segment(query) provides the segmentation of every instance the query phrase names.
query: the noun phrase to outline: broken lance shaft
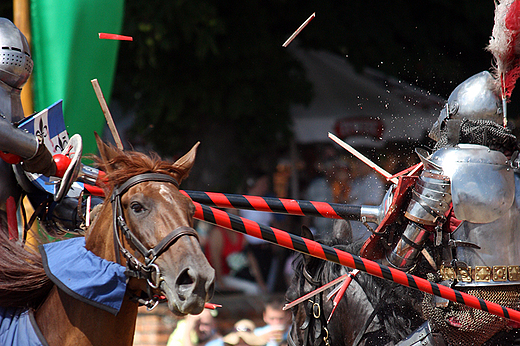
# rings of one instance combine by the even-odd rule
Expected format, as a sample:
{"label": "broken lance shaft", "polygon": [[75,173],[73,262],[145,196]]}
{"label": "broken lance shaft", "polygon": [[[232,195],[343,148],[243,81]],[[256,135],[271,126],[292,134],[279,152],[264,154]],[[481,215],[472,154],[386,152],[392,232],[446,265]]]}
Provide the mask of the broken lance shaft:
{"label": "broken lance shaft", "polygon": [[387,280],[453,301],[470,307],[488,312],[497,316],[520,322],[520,312],[467,294],[423,279],[360,257],[281,230],[259,224],[253,221],[230,214],[224,211],[194,202],[196,207],[195,218],[235,231],[255,237],[283,247],[352,268],[356,269]]}
{"label": "broken lance shaft", "polygon": [[361,220],[361,216],[365,216],[367,221],[376,221],[379,214],[379,207],[352,205],[291,199],[287,199],[272,197],[265,197],[220,193],[183,190],[182,192],[196,202],[211,206],[222,208],[234,208],[260,211],[303,216],[313,216],[337,219],[354,220]]}

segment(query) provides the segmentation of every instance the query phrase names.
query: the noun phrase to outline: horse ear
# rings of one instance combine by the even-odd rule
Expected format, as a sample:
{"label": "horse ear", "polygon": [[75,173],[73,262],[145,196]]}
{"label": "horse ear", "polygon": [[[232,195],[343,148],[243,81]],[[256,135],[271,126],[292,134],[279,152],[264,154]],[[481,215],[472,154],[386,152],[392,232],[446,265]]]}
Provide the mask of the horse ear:
{"label": "horse ear", "polygon": [[353,238],[351,225],[349,221],[341,219],[342,220],[335,220],[334,224],[333,225],[332,238],[334,239],[338,239],[342,244],[346,244],[351,243]]}
{"label": "horse ear", "polygon": [[312,240],[314,240],[314,237],[311,231],[307,226],[303,225],[302,224],[301,235],[303,237]]}
{"label": "horse ear", "polygon": [[[307,226],[303,225],[302,224],[301,232],[301,236],[308,239],[313,240],[314,240],[314,237],[311,231]],[[309,255],[305,254],[303,254],[303,259],[306,266],[309,266],[311,261],[313,260],[313,257]]]}
{"label": "horse ear", "polygon": [[174,170],[179,172],[181,174],[177,178],[179,181],[179,183],[188,176],[191,169],[193,167],[196,155],[197,149],[201,142],[197,142],[191,149],[190,151],[176,161],[173,165]]}
{"label": "horse ear", "polygon": [[117,150],[116,148],[111,147],[104,143],[102,139],[100,137],[97,132],[94,132],[96,142],[100,155],[101,158],[107,170],[111,171],[112,170],[107,163],[114,157],[119,154],[120,154]]}

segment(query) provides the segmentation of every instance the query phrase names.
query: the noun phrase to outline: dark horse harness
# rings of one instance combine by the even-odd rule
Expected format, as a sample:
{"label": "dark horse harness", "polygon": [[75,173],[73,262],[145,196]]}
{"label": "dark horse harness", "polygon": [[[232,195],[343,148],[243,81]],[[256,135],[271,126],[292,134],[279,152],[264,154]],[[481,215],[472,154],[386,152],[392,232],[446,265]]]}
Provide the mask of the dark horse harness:
{"label": "dark horse harness", "polygon": [[[127,268],[125,274],[129,277],[134,277],[147,280],[149,292],[150,288],[157,289],[163,280],[159,267],[154,263],[156,259],[170,247],[176,240],[185,235],[196,237],[198,240],[198,235],[193,228],[186,226],[182,226],[175,229],[159,242],[154,248],[150,249],[143,245],[141,241],[134,235],[125,222],[121,201],[121,196],[132,187],[140,183],[148,181],[163,182],[171,183],[178,188],[179,184],[175,178],[167,174],[153,173],[144,173],[130,178],[126,182],[119,186],[114,188],[111,196],[111,200],[113,213],[113,225],[116,260],[119,264],[121,260],[120,251],[126,260],[126,264]],[[126,249],[123,247],[120,236],[120,231],[133,245],[145,259],[145,263],[141,262]],[[147,300],[140,298],[135,298],[138,302],[147,306],[151,311],[159,302],[160,298],[149,293]]]}
{"label": "dark horse harness", "polygon": [[[321,345],[330,346],[329,335],[327,327],[327,323],[325,318],[322,304],[323,298],[323,293],[321,292],[315,295],[307,301],[307,306],[305,307],[306,317],[304,322],[299,328],[304,331],[303,346],[319,346]],[[314,279],[304,266],[302,268],[302,272],[305,279],[300,281],[300,292],[302,292],[304,287],[305,281],[312,285],[312,290],[313,290],[321,286],[320,282]],[[297,346],[297,345],[292,338],[291,333],[288,333],[287,341],[289,346]],[[323,267],[320,267],[319,271],[321,271]]]}
{"label": "dark horse harness", "polygon": [[[327,326],[327,320],[325,319],[323,305],[323,292],[320,292],[309,299],[305,308],[306,318],[300,329],[304,331],[303,346],[330,346],[329,333]],[[352,345],[357,346],[364,337],[370,336],[379,342],[383,342],[386,338],[382,329],[371,333],[366,333],[370,325],[380,310],[387,295],[391,291],[387,291],[375,306],[371,314],[365,322],[363,326],[359,331]],[[319,281],[314,279],[303,265],[302,273],[305,280],[300,280],[300,295],[303,290],[305,282],[308,282],[312,287],[311,291],[319,288],[323,284]],[[298,346],[292,338],[291,333],[288,333],[288,346]],[[319,277],[324,266],[320,266],[319,271],[315,275]],[[357,281],[357,276],[353,278]]]}

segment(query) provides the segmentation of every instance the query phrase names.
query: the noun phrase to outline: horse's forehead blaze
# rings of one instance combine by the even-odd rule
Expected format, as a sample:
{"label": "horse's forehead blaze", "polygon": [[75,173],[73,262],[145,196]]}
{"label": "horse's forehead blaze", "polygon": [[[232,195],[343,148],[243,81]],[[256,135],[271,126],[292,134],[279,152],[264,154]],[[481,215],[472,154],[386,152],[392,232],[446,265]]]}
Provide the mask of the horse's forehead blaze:
{"label": "horse's forehead blaze", "polygon": [[[181,226],[187,226],[192,227],[193,221],[192,203],[190,199],[182,194],[171,184],[156,182],[144,182],[130,188],[122,197],[122,205],[125,210],[126,220],[131,229],[141,229],[140,233],[144,239],[141,241],[154,243],[158,241],[175,229]],[[134,217],[129,207],[132,205],[132,201],[140,202],[150,213],[144,218]]]}
{"label": "horse's forehead blaze", "polygon": [[159,188],[159,194],[165,199],[167,203],[173,204],[174,202],[173,194],[172,193],[171,189],[165,186],[166,185],[161,185]]}
{"label": "horse's forehead blaze", "polygon": [[165,208],[171,216],[174,214],[182,215],[186,214],[191,217],[192,212],[191,204],[192,204],[190,199],[179,192],[172,184],[159,182],[150,181],[139,184],[133,187],[122,198],[130,199],[135,193],[141,193],[150,200],[154,201],[154,207],[159,208]]}

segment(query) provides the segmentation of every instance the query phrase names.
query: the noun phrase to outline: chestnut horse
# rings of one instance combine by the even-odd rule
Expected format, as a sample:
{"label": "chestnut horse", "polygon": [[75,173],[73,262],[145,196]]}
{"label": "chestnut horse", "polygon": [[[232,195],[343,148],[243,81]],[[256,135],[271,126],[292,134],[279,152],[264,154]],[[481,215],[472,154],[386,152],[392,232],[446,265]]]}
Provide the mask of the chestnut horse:
{"label": "chestnut horse", "polygon": [[[297,305],[292,308],[292,324],[288,336],[288,346],[314,346],[325,345],[330,346],[356,345],[394,345],[414,331],[423,321],[420,315],[419,303],[422,297],[421,292],[360,272],[350,283],[329,322],[327,323],[333,307],[333,299],[327,301],[326,297],[334,288],[334,286]],[[291,302],[304,295],[347,273],[349,269],[343,266],[306,255],[299,254],[294,263],[295,275],[291,284],[286,293],[287,302]],[[322,243],[349,252],[358,254],[363,242],[346,243],[344,234],[337,234],[334,230],[332,236]],[[301,235],[313,240],[313,234],[304,227]]]}
{"label": "chestnut horse", "polygon": [[[114,265],[124,273],[120,307],[117,312],[110,312],[88,303],[85,299],[80,300],[58,284],[54,285],[44,270],[46,258],[35,251],[26,250],[17,243],[8,241],[2,231],[0,250],[0,306],[14,308],[28,308],[39,330],[49,345],[132,345],[139,302],[153,305],[159,296],[165,296],[170,310],[176,315],[197,314],[203,310],[205,303],[212,297],[214,289],[214,272],[201,250],[197,235],[193,228],[194,206],[190,199],[179,192],[178,185],[188,174],[193,165],[198,143],[185,155],[173,164],[162,161],[155,155],[149,156],[135,152],[124,152],[103,143],[96,134],[100,156],[97,161],[107,174],[106,200],[85,235],[85,244],[82,251],[93,253],[93,257]],[[52,244],[65,243],[71,240],[63,240]]]}

